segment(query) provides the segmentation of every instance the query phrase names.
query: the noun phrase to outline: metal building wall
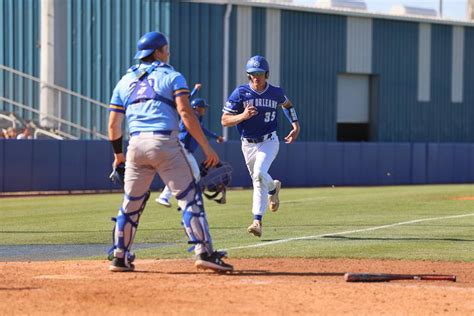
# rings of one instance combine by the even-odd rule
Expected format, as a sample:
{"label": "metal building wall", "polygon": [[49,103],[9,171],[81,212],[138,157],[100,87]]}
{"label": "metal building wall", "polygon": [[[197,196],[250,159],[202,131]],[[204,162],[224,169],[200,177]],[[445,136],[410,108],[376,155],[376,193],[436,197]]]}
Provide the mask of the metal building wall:
{"label": "metal building wall", "polygon": [[[297,109],[302,129],[300,140],[305,141],[327,141],[336,139],[336,116],[337,74],[344,71],[346,62],[346,17],[342,16],[290,11],[282,11],[281,21],[282,25],[281,46],[281,85]],[[280,135],[282,136],[289,131],[289,124],[284,116],[280,114]]]}
{"label": "metal building wall", "polygon": [[474,83],[474,62],[472,62],[472,56],[474,56],[474,28],[472,27],[470,28],[465,28],[465,35],[464,56],[466,56],[466,60],[464,64],[464,103],[463,107],[464,109],[464,113],[462,116],[462,121],[466,128],[466,132],[468,135],[465,141],[474,142],[474,105]]}
{"label": "metal building wall", "polygon": [[220,5],[173,2],[171,6],[170,44],[171,54],[170,63],[180,72],[184,75],[190,88],[200,81],[203,85],[197,96],[206,99],[210,105],[204,120],[206,126],[219,134],[222,128],[220,123],[221,111],[223,104],[223,79],[223,37],[225,6]]}
{"label": "metal building wall", "polygon": [[423,137],[424,129],[423,123],[431,112],[424,104],[417,104],[417,97],[418,23],[374,19],[373,24],[373,71],[377,78],[378,86],[376,106],[370,109],[376,112],[375,117],[376,130],[372,140],[377,141],[411,141],[410,130],[420,133],[419,137]]}
{"label": "metal building wall", "polygon": [[[197,82],[204,83],[199,96],[206,98],[212,104],[205,121],[209,128],[220,132],[220,119],[223,100],[223,49],[225,4],[194,3],[164,0],[67,0],[67,40],[64,44],[67,54],[67,63],[62,65],[67,81],[67,88],[107,103],[115,84],[131,64],[137,39],[145,32],[158,29],[171,37],[171,64],[186,77],[190,86]],[[458,142],[474,141],[474,130],[471,126],[474,119],[474,67],[468,58],[474,54],[474,27],[465,26],[460,29],[446,24],[421,23],[429,26],[429,31],[420,35],[420,23],[413,21],[400,21],[384,19],[372,19],[371,79],[373,88],[378,89],[372,95],[372,110],[373,141]],[[360,62],[348,55],[349,47],[357,48],[355,52],[362,53],[357,44],[348,45],[348,26],[352,25],[357,33],[358,18],[338,15],[259,7],[248,7],[245,19],[251,26],[250,34],[243,35],[238,15],[239,6],[234,4],[230,20],[229,93],[239,84],[244,71],[238,65],[240,42],[248,42],[249,55],[275,53],[279,61],[272,61],[271,69],[279,69],[279,83],[297,107],[303,128],[300,141],[335,141],[336,135],[337,74],[351,72],[348,61]],[[0,0],[0,7],[0,63],[39,77],[39,0]],[[71,103],[64,112],[66,119],[105,131],[108,111]],[[37,99],[37,91],[25,84],[25,89],[32,93],[19,93],[9,85],[10,79],[0,77],[0,92],[13,94],[21,103],[23,98]],[[430,59],[420,67],[420,38],[429,43]],[[281,137],[289,131],[289,124],[281,114],[279,118]],[[268,34],[274,24],[281,29],[278,45],[271,46],[276,34]],[[235,128],[230,128],[231,140],[238,137]],[[464,38],[464,48],[453,48],[453,43],[461,43]],[[0,110],[10,110],[1,103]],[[428,33],[431,41],[425,40]],[[423,84],[420,91],[420,79]]]}
{"label": "metal building wall", "polygon": [[[67,0],[67,64],[64,69],[67,73],[68,88],[72,90],[105,103],[108,103],[115,85],[128,68],[134,63],[133,56],[136,50],[136,42],[143,33],[154,30],[159,30],[169,36],[170,14],[170,2],[166,0],[146,0],[140,1],[118,0]],[[102,132],[106,132],[106,123],[108,116],[108,111],[97,107],[84,106],[76,102],[71,102],[63,114],[66,118],[89,128],[96,128]]]}
{"label": "metal building wall", "polygon": [[[39,31],[40,27],[39,20],[39,10],[40,0],[0,0],[0,64],[10,67],[33,76],[39,77],[39,54],[40,50],[39,43]],[[39,92],[36,86],[30,81],[26,81],[17,76],[13,76],[0,71],[0,95],[7,97],[21,103],[33,104],[35,109],[39,109],[39,104],[38,100]],[[38,119],[30,112],[21,110],[17,110],[16,113],[26,119]],[[6,111],[10,112],[14,109],[11,105],[0,102],[0,111]]]}

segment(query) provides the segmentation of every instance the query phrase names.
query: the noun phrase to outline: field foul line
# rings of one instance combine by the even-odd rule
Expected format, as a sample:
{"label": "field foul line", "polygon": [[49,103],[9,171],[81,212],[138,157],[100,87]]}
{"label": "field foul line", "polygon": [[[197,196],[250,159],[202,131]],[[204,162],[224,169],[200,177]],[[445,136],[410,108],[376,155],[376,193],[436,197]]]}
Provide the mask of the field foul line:
{"label": "field foul line", "polygon": [[231,247],[223,250],[229,251],[230,250],[236,250],[240,249],[257,248],[262,247],[294,241],[300,240],[321,238],[333,236],[350,234],[377,230],[399,226],[417,223],[431,221],[456,218],[460,218],[474,216],[474,212],[469,214],[466,214],[440,217],[420,219],[402,222],[380,226],[373,227],[362,229],[353,230],[341,232],[329,233],[311,236],[296,237],[267,242],[250,245],[234,247]]}

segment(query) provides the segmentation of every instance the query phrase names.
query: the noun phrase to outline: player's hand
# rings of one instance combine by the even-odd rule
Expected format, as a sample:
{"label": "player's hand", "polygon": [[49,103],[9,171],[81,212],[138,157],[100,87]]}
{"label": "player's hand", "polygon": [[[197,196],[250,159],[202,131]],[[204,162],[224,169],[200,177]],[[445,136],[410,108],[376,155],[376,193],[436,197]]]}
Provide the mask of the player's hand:
{"label": "player's hand", "polygon": [[206,157],[206,158],[204,161],[204,166],[207,168],[213,167],[217,165],[218,164],[220,160],[219,157],[215,151],[209,146],[208,146],[204,149],[203,147],[203,151]]}
{"label": "player's hand", "polygon": [[201,83],[196,83],[194,87],[194,89],[199,90],[201,89],[202,85]]}
{"label": "player's hand", "polygon": [[121,154],[114,154],[114,160],[112,168],[113,167],[114,170],[119,164],[124,163],[125,163],[125,157],[123,153],[119,153]]}
{"label": "player's hand", "polygon": [[250,106],[252,105],[245,107],[243,114],[242,112],[243,118],[245,120],[246,120],[258,114],[258,112],[255,106]]}
{"label": "player's hand", "polygon": [[224,142],[224,138],[221,136],[219,136],[216,140],[217,143],[223,143]]}
{"label": "player's hand", "polygon": [[298,136],[299,134],[299,129],[297,129],[293,128],[290,132],[284,139],[285,139],[285,143],[289,144],[294,142]]}

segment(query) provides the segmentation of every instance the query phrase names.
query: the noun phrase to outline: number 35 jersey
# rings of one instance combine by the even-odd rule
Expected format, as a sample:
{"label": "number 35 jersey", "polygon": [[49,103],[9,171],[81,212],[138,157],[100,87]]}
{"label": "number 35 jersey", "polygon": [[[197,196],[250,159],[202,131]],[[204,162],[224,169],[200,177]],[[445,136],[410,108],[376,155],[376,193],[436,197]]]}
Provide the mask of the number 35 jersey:
{"label": "number 35 jersey", "polygon": [[285,95],[283,90],[279,87],[273,86],[267,83],[266,88],[260,92],[253,90],[249,84],[238,86],[232,93],[228,99],[223,109],[224,113],[235,115],[242,113],[247,106],[253,106],[257,109],[258,114],[238,124],[237,128],[242,138],[258,138],[273,132],[277,129],[277,107],[282,106],[288,102],[288,99]]}

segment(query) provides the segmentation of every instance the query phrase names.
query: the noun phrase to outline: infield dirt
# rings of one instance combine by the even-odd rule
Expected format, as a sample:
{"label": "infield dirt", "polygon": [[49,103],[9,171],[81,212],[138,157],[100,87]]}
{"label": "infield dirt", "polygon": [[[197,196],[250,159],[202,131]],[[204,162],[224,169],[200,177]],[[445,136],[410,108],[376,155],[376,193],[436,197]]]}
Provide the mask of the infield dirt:
{"label": "infield dirt", "polygon": [[[92,261],[0,262],[0,309],[4,315],[20,314],[131,315],[157,314],[166,315],[227,315],[350,314],[393,315],[408,314],[415,315],[438,314],[472,315],[474,311],[474,263],[413,261],[368,260],[294,259],[228,259],[229,263],[234,264],[236,269],[235,273],[222,275],[209,272],[200,272],[195,269],[192,260],[137,260],[135,273],[113,273],[108,271],[108,261]],[[342,277],[345,272],[444,274],[456,274],[459,282],[435,281],[394,281],[387,283],[346,283]]]}

